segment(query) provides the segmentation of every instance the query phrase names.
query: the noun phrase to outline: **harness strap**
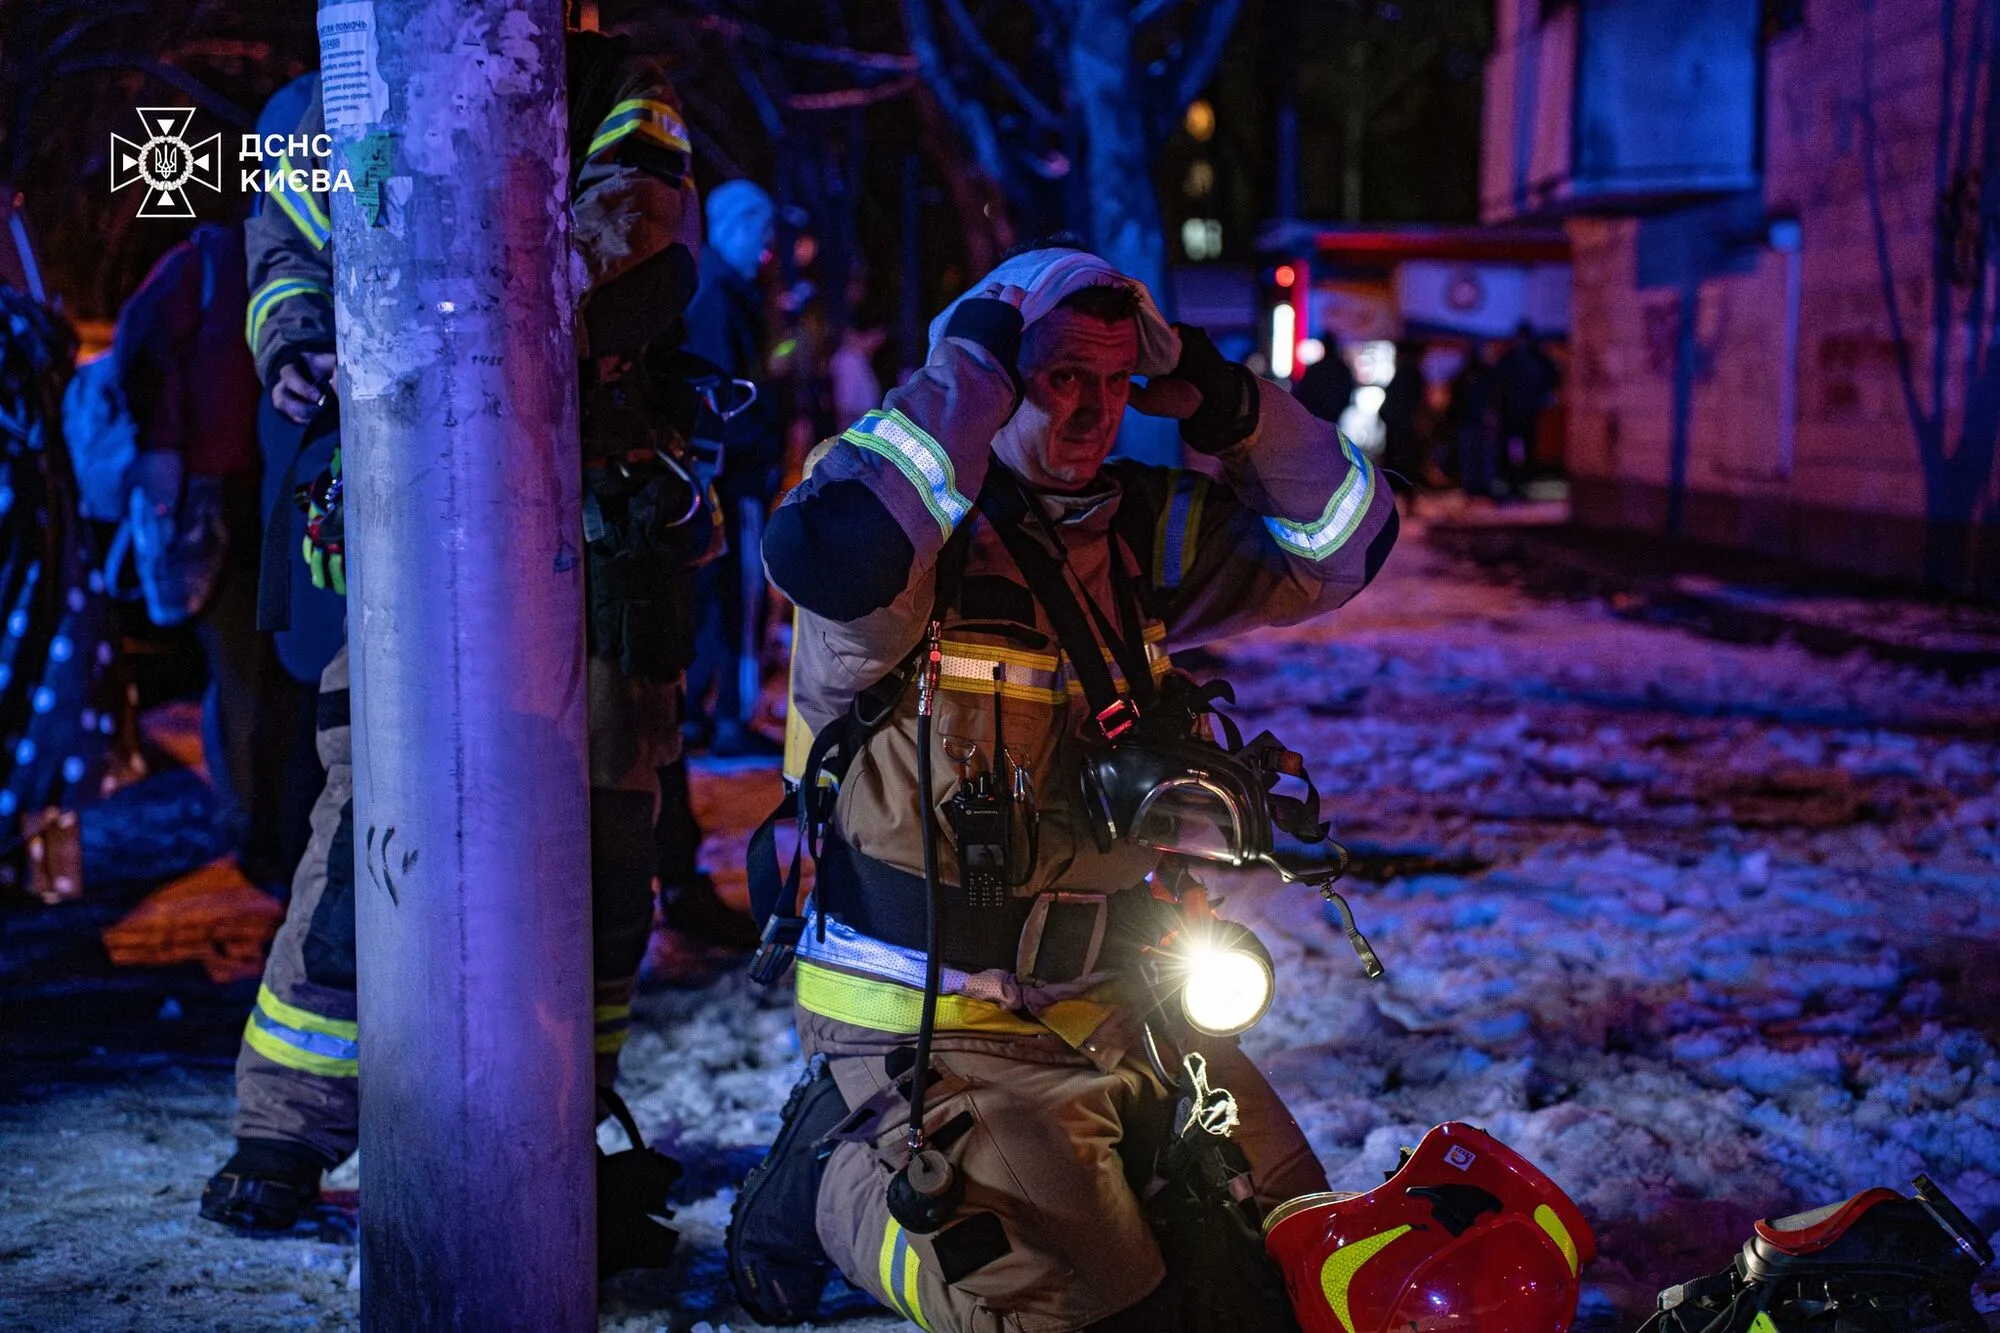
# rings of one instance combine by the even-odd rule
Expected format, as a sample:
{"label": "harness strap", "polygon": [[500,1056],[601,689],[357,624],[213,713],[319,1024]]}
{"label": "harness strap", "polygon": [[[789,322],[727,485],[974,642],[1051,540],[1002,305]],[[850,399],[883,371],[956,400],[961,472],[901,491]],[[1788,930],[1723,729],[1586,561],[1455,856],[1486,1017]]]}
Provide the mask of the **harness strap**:
{"label": "harness strap", "polygon": [[[1048,615],[1062,649],[1076,673],[1092,713],[1102,719],[1130,700],[1119,692],[1104,659],[1103,650],[1068,582],[1061,536],[1043,516],[1039,522],[1055,549],[1053,553],[1026,531],[1021,520],[1039,512],[1017,478],[996,463],[977,503],[1015,562],[1032,595]],[[1111,627],[1092,603],[1099,630],[1125,676],[1129,693],[1149,700],[1152,692],[1151,666],[1142,644]]]}

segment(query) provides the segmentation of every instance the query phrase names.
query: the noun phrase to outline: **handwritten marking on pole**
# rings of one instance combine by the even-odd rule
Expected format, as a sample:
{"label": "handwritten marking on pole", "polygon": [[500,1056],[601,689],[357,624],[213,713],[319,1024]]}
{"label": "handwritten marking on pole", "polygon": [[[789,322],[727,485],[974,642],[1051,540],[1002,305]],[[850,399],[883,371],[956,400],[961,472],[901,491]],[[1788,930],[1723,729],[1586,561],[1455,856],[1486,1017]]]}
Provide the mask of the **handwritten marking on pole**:
{"label": "handwritten marking on pole", "polygon": [[[379,850],[380,860],[378,866],[377,853],[377,829],[372,825],[368,831],[365,844],[364,859],[372,882],[388,893],[393,905],[400,906],[399,894],[389,863],[390,845],[398,831],[393,826],[382,833]],[[415,849],[405,853],[402,864],[405,872],[415,863],[418,853]]]}

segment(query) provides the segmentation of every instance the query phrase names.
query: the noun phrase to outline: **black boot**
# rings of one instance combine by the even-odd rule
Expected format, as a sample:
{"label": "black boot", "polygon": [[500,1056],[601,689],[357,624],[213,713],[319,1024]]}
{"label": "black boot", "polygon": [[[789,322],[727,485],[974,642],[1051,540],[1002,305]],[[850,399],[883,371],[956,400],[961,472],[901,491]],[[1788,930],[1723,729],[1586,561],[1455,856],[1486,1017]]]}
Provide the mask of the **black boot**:
{"label": "black boot", "polygon": [[818,1152],[820,1144],[849,1111],[822,1056],[814,1059],[784,1105],[780,1132],[766,1158],[750,1172],[733,1203],[725,1243],[731,1280],[743,1308],[760,1322],[783,1327],[813,1317],[833,1268],[818,1239],[815,1220],[817,1195],[823,1164]]}
{"label": "black boot", "polygon": [[621,1124],[632,1146],[614,1154],[597,1151],[598,1270],[600,1279],[634,1268],[667,1268],[677,1245],[678,1233],[665,1222],[673,1216],[666,1197],[684,1172],[678,1163],[646,1145],[625,1102],[609,1088],[598,1088],[600,1101]]}
{"label": "black boot", "polygon": [[319,1155],[299,1145],[281,1140],[243,1139],[228,1162],[205,1184],[198,1215],[243,1232],[284,1232],[295,1226],[303,1209],[318,1198],[322,1173],[327,1165]]}

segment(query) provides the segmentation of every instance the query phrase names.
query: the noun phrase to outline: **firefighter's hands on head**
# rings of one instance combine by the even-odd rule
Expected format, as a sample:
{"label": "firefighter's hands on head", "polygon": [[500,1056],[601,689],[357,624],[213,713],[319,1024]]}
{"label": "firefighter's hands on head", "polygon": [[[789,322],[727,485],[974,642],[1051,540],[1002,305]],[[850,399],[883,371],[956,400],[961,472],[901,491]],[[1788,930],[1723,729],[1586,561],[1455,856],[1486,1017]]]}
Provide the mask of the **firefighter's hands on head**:
{"label": "firefighter's hands on head", "polygon": [[272,403],[283,416],[297,424],[306,425],[333,393],[333,379],[337,358],[334,352],[309,352],[281,363],[273,379],[270,392]]}
{"label": "firefighter's hands on head", "polygon": [[1006,371],[1014,385],[1017,403],[1023,389],[1019,360],[1023,326],[1022,307],[1027,295],[1023,288],[1011,284],[992,283],[959,301],[945,327],[944,336],[972,342],[990,354]]}
{"label": "firefighter's hands on head", "polygon": [[1173,326],[1181,340],[1181,356],[1170,375],[1152,377],[1145,386],[1132,389],[1131,406],[1146,415],[1180,419],[1182,439],[1191,449],[1208,454],[1219,454],[1246,440],[1257,426],[1259,398],[1255,375],[1244,366],[1227,360],[1202,328],[1178,322]]}

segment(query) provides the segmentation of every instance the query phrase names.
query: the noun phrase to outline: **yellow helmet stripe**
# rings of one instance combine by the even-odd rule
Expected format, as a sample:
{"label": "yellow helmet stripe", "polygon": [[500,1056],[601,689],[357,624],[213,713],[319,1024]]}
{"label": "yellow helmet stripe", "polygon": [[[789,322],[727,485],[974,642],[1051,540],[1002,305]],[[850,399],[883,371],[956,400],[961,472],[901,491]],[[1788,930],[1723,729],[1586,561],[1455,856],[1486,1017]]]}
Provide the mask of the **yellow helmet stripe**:
{"label": "yellow helmet stripe", "polygon": [[1326,1259],[1321,1271],[1321,1289],[1334,1314],[1347,1333],[1357,1333],[1349,1308],[1349,1286],[1359,1270],[1382,1249],[1413,1229],[1408,1224],[1353,1242],[1337,1250]]}
{"label": "yellow helmet stripe", "polygon": [[1568,1229],[1553,1209],[1547,1203],[1537,1206],[1532,1218],[1552,1239],[1563,1254],[1573,1275],[1579,1273],[1579,1258],[1576,1245]]}

